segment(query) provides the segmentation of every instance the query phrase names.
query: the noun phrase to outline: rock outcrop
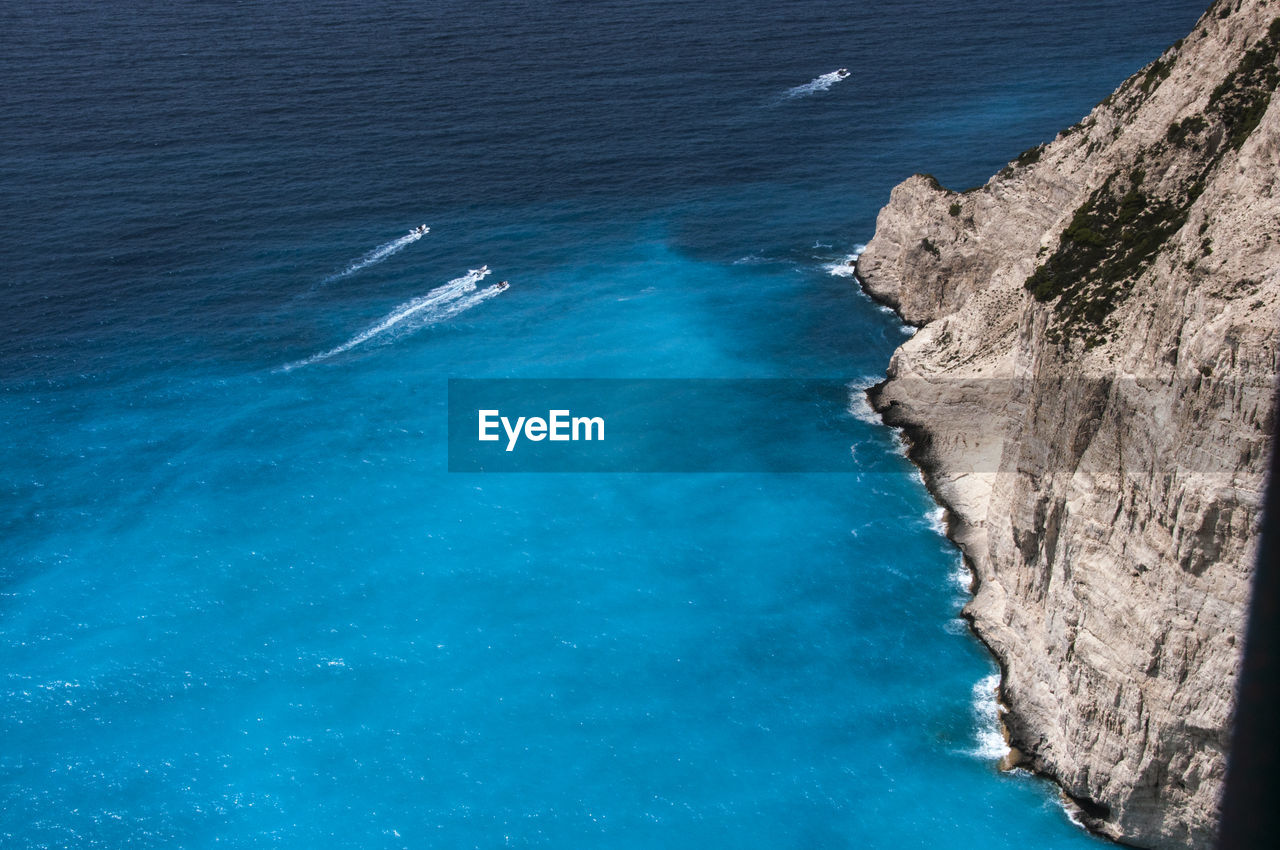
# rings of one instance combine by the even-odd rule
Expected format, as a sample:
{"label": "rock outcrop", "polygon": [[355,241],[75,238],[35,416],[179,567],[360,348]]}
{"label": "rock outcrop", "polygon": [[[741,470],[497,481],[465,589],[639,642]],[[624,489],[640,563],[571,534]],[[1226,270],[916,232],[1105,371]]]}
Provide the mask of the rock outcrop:
{"label": "rock outcrop", "polygon": [[920,175],[896,186],[856,270],[865,288],[921,329],[892,357],[887,381],[869,394],[887,422],[903,427],[978,581],[966,615],[1003,664],[1008,733],[1027,766],[1054,777],[1079,805],[1093,829],[1144,848],[1209,847],[1215,831],[1272,423],[1280,321],[1280,101],[1280,0],[1218,0],[1188,34],[1052,143],[1027,151],[981,188],[957,194]]}

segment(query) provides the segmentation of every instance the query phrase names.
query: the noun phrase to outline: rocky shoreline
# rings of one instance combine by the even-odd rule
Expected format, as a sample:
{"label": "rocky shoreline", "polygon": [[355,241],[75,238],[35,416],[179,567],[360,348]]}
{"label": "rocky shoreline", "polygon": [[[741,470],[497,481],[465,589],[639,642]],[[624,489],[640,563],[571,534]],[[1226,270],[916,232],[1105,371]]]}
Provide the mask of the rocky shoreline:
{"label": "rocky shoreline", "polygon": [[[997,648],[985,639],[972,611],[967,608],[960,613],[971,633],[990,653],[999,670],[996,699],[1000,707],[999,728],[1010,751],[999,762],[999,770],[1026,769],[1056,784],[1071,818],[1084,828],[1098,836],[1125,845],[1106,825],[1093,801],[1078,798],[1051,772],[1037,769],[1020,748],[1025,745],[1012,731],[1011,720],[1016,710],[1005,691],[1008,670],[1006,661]],[[936,503],[943,509],[946,536],[958,545],[964,521],[937,486],[943,470],[930,450],[930,433],[924,425],[900,415],[898,409],[881,401],[883,391],[889,383],[887,379],[866,388],[865,393],[868,403],[880,416],[883,423],[899,432],[905,445],[907,459],[919,469],[924,486]],[[976,596],[981,586],[981,575],[965,548],[960,546],[962,558],[970,577],[970,596]],[[893,308],[868,290],[860,277],[855,274],[855,278],[869,296],[878,303]]]}
{"label": "rocky shoreline", "polygon": [[1218,0],[1190,32],[1054,141],[1026,151],[982,187],[955,193],[924,174],[896,186],[855,269],[862,288],[920,330],[894,353],[885,381],[868,390],[868,399],[887,424],[900,428],[976,581],[964,616],[1001,664],[1007,730],[1022,766],[1055,779],[1092,830],[1117,841],[1153,848],[1211,847],[1215,835],[1239,658],[1280,364],[1280,192],[1274,167],[1280,147],[1280,0]]}

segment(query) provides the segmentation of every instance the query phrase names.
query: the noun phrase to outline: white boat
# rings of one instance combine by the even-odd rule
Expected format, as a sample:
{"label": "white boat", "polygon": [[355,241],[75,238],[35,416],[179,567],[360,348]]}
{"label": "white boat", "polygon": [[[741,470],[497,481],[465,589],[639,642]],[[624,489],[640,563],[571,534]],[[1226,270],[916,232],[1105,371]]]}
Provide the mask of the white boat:
{"label": "white boat", "polygon": [[508,281],[504,280],[496,285],[497,291],[503,291],[507,289],[510,285]]}
{"label": "white boat", "polygon": [[851,75],[847,68],[839,68],[835,73],[838,78],[843,79]]}

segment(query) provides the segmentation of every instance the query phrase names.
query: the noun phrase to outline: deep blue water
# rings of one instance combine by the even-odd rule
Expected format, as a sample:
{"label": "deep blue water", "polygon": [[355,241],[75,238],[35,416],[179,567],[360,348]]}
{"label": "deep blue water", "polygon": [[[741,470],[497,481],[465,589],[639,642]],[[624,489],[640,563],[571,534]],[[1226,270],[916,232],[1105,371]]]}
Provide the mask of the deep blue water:
{"label": "deep blue water", "polygon": [[[0,842],[6,847],[1082,847],[1096,843],[1068,822],[1049,784],[995,770],[988,694],[994,665],[955,617],[965,597],[956,552],[937,532],[930,501],[889,431],[850,412],[796,452],[854,452],[863,470],[841,474],[495,475],[447,473],[443,448],[448,377],[832,378],[863,383],[881,373],[903,330],[829,268],[869,238],[891,186],[916,170],[963,189],[1073,121],[1193,24],[1199,2],[777,2],[440,2],[106,3],[52,0],[0,7],[0,793]],[[342,272],[423,222],[432,232],[364,268]],[[850,78],[793,92],[841,66]],[[464,275],[485,263],[494,275],[470,285]]]}

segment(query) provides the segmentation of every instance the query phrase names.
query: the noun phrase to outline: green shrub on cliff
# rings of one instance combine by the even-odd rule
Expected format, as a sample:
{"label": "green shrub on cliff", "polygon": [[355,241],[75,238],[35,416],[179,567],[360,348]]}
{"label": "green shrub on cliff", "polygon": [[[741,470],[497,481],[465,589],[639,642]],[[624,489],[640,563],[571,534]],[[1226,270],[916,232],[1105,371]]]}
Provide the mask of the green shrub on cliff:
{"label": "green shrub on cliff", "polygon": [[[1101,325],[1127,295],[1134,280],[1147,269],[1165,243],[1184,226],[1192,206],[1203,192],[1209,175],[1227,151],[1240,148],[1261,121],[1280,78],[1280,21],[1278,17],[1212,94],[1204,113],[1171,123],[1162,141],[1138,155],[1139,168],[1113,174],[1076,210],[1055,251],[1026,279],[1025,286],[1039,302],[1053,302],[1058,323],[1050,335],[1059,340],[1070,332],[1090,347],[1102,341]],[[1147,172],[1140,166],[1148,156],[1168,163],[1181,147],[1197,150],[1207,144],[1202,160],[1179,172],[1182,179],[1153,191],[1143,187]],[[1148,69],[1141,86],[1144,93],[1170,74],[1172,63],[1159,60]],[[1221,143],[1214,143],[1210,127],[1221,128]],[[1201,242],[1201,255],[1206,256],[1213,250],[1206,239]]]}
{"label": "green shrub on cliff", "polygon": [[1229,146],[1237,150],[1254,130],[1265,113],[1273,92],[1280,80],[1280,69],[1276,64],[1280,54],[1280,18],[1275,18],[1271,23],[1265,36],[1243,56],[1236,68],[1212,93],[1206,112],[1221,119],[1226,129]]}
{"label": "green shrub on cliff", "polygon": [[1168,61],[1158,59],[1150,65],[1140,85],[1141,92],[1146,95],[1161,82],[1169,76],[1172,65],[1172,60]]}
{"label": "green shrub on cliff", "polygon": [[1027,280],[1025,285],[1037,300],[1044,302],[1059,299],[1054,311],[1069,324],[1086,323],[1099,326],[1126,295],[1132,280],[1148,266],[1165,242],[1185,223],[1191,200],[1185,197],[1181,203],[1152,198],[1141,189],[1146,172],[1136,167],[1126,176],[1113,175],[1079,207],[1062,235],[1058,248]]}
{"label": "green shrub on cliff", "polygon": [[1175,121],[1169,127],[1166,133],[1166,140],[1172,144],[1182,147],[1187,146],[1191,138],[1200,134],[1206,129],[1207,123],[1201,115],[1193,115],[1181,121]]}
{"label": "green shrub on cliff", "polygon": [[1027,166],[1038,162],[1043,152],[1045,145],[1039,144],[1021,153],[1015,160],[1015,165],[1019,167]]}

